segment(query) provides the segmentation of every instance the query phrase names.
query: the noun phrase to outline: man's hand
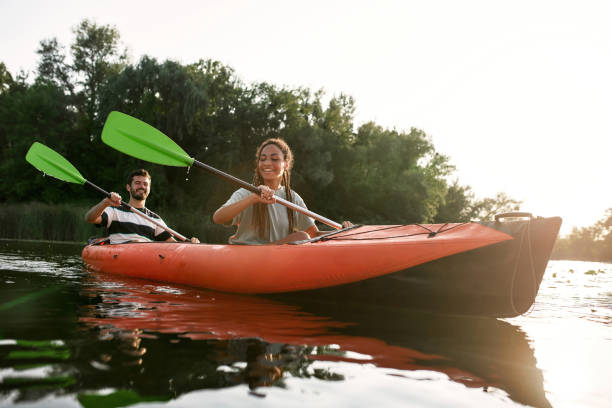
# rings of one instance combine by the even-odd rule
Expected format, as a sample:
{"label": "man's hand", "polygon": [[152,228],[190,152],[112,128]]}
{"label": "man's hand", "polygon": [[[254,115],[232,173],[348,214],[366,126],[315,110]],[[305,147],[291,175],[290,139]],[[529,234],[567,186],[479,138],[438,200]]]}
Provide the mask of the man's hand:
{"label": "man's hand", "polygon": [[110,196],[105,199],[106,204],[107,204],[111,206],[117,207],[121,205],[122,197],[118,194],[114,192],[110,192]]}

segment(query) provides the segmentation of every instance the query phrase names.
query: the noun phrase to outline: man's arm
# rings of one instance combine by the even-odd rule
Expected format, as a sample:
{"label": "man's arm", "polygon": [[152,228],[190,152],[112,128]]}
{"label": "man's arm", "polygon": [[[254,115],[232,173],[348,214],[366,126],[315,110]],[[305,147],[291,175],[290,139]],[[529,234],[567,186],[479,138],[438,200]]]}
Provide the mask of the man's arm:
{"label": "man's arm", "polygon": [[101,216],[105,209],[110,206],[121,206],[121,196],[116,193],[112,192],[110,198],[106,198],[91,208],[85,215],[85,221],[92,224],[100,224],[102,220]]}

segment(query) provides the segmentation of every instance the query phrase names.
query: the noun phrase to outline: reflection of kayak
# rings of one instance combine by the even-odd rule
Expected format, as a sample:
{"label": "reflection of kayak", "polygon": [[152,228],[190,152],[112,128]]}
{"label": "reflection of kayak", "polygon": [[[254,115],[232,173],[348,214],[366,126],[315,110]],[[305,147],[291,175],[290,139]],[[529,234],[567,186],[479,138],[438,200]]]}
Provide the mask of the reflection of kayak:
{"label": "reflection of kayak", "polygon": [[393,226],[361,226],[331,234],[325,238],[294,245],[245,246],[169,243],[138,243],[115,245],[89,245],[83,250],[82,257],[90,270],[196,286],[226,292],[298,297],[311,299],[432,309],[445,312],[495,316],[514,316],[526,311],[533,303],[561,223],[561,218],[531,218],[527,220],[510,222]]}
{"label": "reflection of kayak", "polygon": [[105,302],[114,304],[121,311],[115,316],[110,309],[108,315],[97,310],[97,316],[81,316],[79,321],[101,327],[113,327],[120,330],[179,334],[184,338],[195,340],[224,340],[258,338],[270,343],[316,346],[334,345],[338,352],[321,355],[311,355],[309,359],[370,363],[383,367],[410,370],[424,368],[416,362],[435,361],[438,370],[476,387],[485,385],[481,379],[453,367],[444,366],[445,358],[439,355],[422,353],[416,350],[392,346],[376,338],[357,336],[347,336],[335,331],[355,323],[336,321],[301,311],[298,307],[258,297],[223,293],[180,289],[175,293],[167,293],[133,282],[115,282],[107,293],[101,293]]}
{"label": "reflection of kayak", "polygon": [[[451,380],[471,388],[495,387],[505,390],[515,401],[534,406],[549,406],[544,396],[541,372],[536,368],[533,353],[522,332],[508,323],[493,319],[443,316],[426,313],[372,309],[364,307],[357,313],[345,312],[341,318],[307,311],[290,304],[263,298],[160,285],[124,278],[112,278],[96,274],[86,287],[89,296],[98,299],[96,307],[85,307],[78,321],[106,332],[105,336],[135,340],[148,339],[147,350],[138,354],[134,349],[130,355],[140,357],[150,374],[159,371],[163,378],[195,377],[190,367],[197,373],[212,360],[233,367],[233,363],[246,362],[249,366],[260,358],[250,353],[256,348],[265,356],[273,350],[294,350],[291,356],[299,361],[287,361],[286,351],[267,362],[269,367],[278,367],[283,371],[308,366],[313,360],[373,365],[380,368],[409,371],[424,371],[442,373]],[[218,356],[206,355],[206,361],[192,361],[195,354],[175,352],[173,358],[187,358],[191,361],[176,361],[174,367],[180,374],[171,370],[164,347],[170,338],[170,344],[178,339],[188,339],[184,347],[196,341],[194,349],[207,350],[213,344]],[[215,378],[222,375],[214,363],[209,374],[213,383],[221,382]]]}

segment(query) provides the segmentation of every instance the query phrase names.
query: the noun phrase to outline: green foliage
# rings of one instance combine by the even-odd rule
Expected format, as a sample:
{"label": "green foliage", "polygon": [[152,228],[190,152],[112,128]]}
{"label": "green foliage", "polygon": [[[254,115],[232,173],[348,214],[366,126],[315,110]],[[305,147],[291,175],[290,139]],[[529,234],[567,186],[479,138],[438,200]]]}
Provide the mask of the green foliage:
{"label": "green foliage", "polygon": [[[127,59],[126,52],[119,52],[119,33],[114,27],[106,26],[100,26],[88,20],[84,20],[72,31],[75,35],[75,40],[71,47],[74,62],[71,68],[76,80],[76,84],[80,89],[79,107],[86,114],[85,119],[89,119],[85,122],[86,130],[94,131],[92,123],[98,118],[99,110],[99,102],[101,89],[110,78],[118,74],[122,69]],[[91,137],[95,138],[98,134],[90,133]]]}
{"label": "green foliage", "polygon": [[520,208],[521,201],[516,200],[508,197],[505,193],[501,192],[496,194],[496,196],[492,198],[486,198],[473,203],[473,209],[476,213],[476,219],[484,221],[491,221],[497,213],[498,214],[508,212],[518,211]]}
{"label": "green foliage", "polygon": [[597,261],[612,262],[612,208],[609,208],[602,219],[595,223],[593,226],[581,228],[574,228],[568,236],[557,240],[552,256],[554,259],[571,259]]}
{"label": "green foliage", "polygon": [[[44,177],[24,161],[26,150],[35,140],[44,143],[68,159],[83,176],[107,190],[125,194],[125,177],[131,169],[145,167],[152,173],[152,193],[147,204],[161,214],[171,226],[185,234],[199,236],[202,241],[224,242],[230,231],[211,223],[211,214],[225,202],[235,187],[201,171],[152,165],[117,152],[102,143],[100,137],[105,120],[111,111],[118,110],[143,120],[169,136],[190,155],[203,162],[248,181],[252,180],[255,147],[268,137],[281,137],[287,140],[296,156],[291,183],[314,211],[336,220],[349,219],[356,223],[386,224],[465,221],[477,217],[487,217],[495,211],[517,207],[518,203],[502,194],[477,202],[468,187],[446,181],[454,170],[447,157],[439,154],[425,132],[414,128],[407,132],[385,129],[371,122],[354,129],[355,100],[346,95],[333,96],[324,104],[325,92],[299,88],[279,87],[265,82],[246,85],[237,79],[233,69],[217,61],[203,60],[187,65],[172,61],[160,62],[146,55],[135,64],[127,64],[117,29],[84,20],[74,30],[74,42],[69,48],[73,59],[68,63],[63,46],[54,39],[41,41],[38,51],[40,58],[34,83],[28,83],[24,75],[13,78],[0,63],[0,200],[4,203],[28,203],[33,201],[71,206],[75,203],[94,203],[101,198],[96,191]],[[38,208],[17,224],[5,217],[10,228],[1,232],[0,236],[35,238],[46,235],[47,225],[36,217],[58,219],[58,214]],[[73,228],[70,240],[84,240],[84,232]],[[12,217],[19,218],[12,206]]]}
{"label": "green foliage", "polygon": [[66,56],[63,53],[63,47],[59,44],[55,38],[46,40],[42,40],[37,53],[40,57],[38,65],[38,75],[37,80],[40,82],[51,82],[58,87],[66,89],[74,97],[74,86],[71,80],[71,68],[65,61]]}
{"label": "green foliage", "polygon": [[166,402],[170,400],[171,396],[142,396],[133,390],[127,389],[125,390],[118,390],[108,394],[79,394],[77,398],[81,405],[86,408],[108,408],[125,407],[137,404],[156,402]]}
{"label": "green foliage", "polygon": [[4,63],[0,62],[0,94],[1,94],[5,92],[10,88],[13,83],[13,79],[11,74],[8,71]]}
{"label": "green foliage", "polygon": [[[342,160],[332,166],[339,182],[327,187],[326,197],[334,197],[338,207],[334,208],[338,215],[365,223],[405,223],[433,221],[447,188],[444,179],[451,169],[447,162],[447,158],[436,153],[431,142],[424,132],[413,128],[409,134],[386,130],[372,123],[367,123],[360,127],[351,142],[339,144]],[[346,202],[354,202],[353,206],[346,208]]]}
{"label": "green foliage", "polygon": [[480,209],[480,203],[474,199],[474,195],[471,191],[470,187],[460,185],[456,181],[448,187],[443,203],[439,207],[434,221],[438,223],[453,222],[466,222],[478,218]]}
{"label": "green foliage", "polygon": [[0,187],[1,195],[7,202],[19,202],[36,197],[42,201],[57,201],[74,190],[65,185],[51,187],[40,175],[37,171],[25,162],[25,155],[32,142],[39,141],[71,156],[79,155],[78,144],[73,142],[78,137],[73,128],[75,117],[74,113],[66,109],[66,98],[61,89],[51,83],[37,82],[30,86],[20,83],[14,85],[6,92],[0,95],[0,132],[2,145],[0,155]]}

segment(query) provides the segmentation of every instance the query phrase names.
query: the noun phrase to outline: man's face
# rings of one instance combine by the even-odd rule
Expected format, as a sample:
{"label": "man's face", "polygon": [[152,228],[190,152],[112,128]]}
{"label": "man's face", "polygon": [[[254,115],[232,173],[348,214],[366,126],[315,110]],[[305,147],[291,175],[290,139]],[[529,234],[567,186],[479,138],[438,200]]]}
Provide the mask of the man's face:
{"label": "man's face", "polygon": [[150,179],[145,176],[133,176],[131,184],[127,185],[126,187],[132,198],[139,200],[145,200],[148,196],[150,192]]}

